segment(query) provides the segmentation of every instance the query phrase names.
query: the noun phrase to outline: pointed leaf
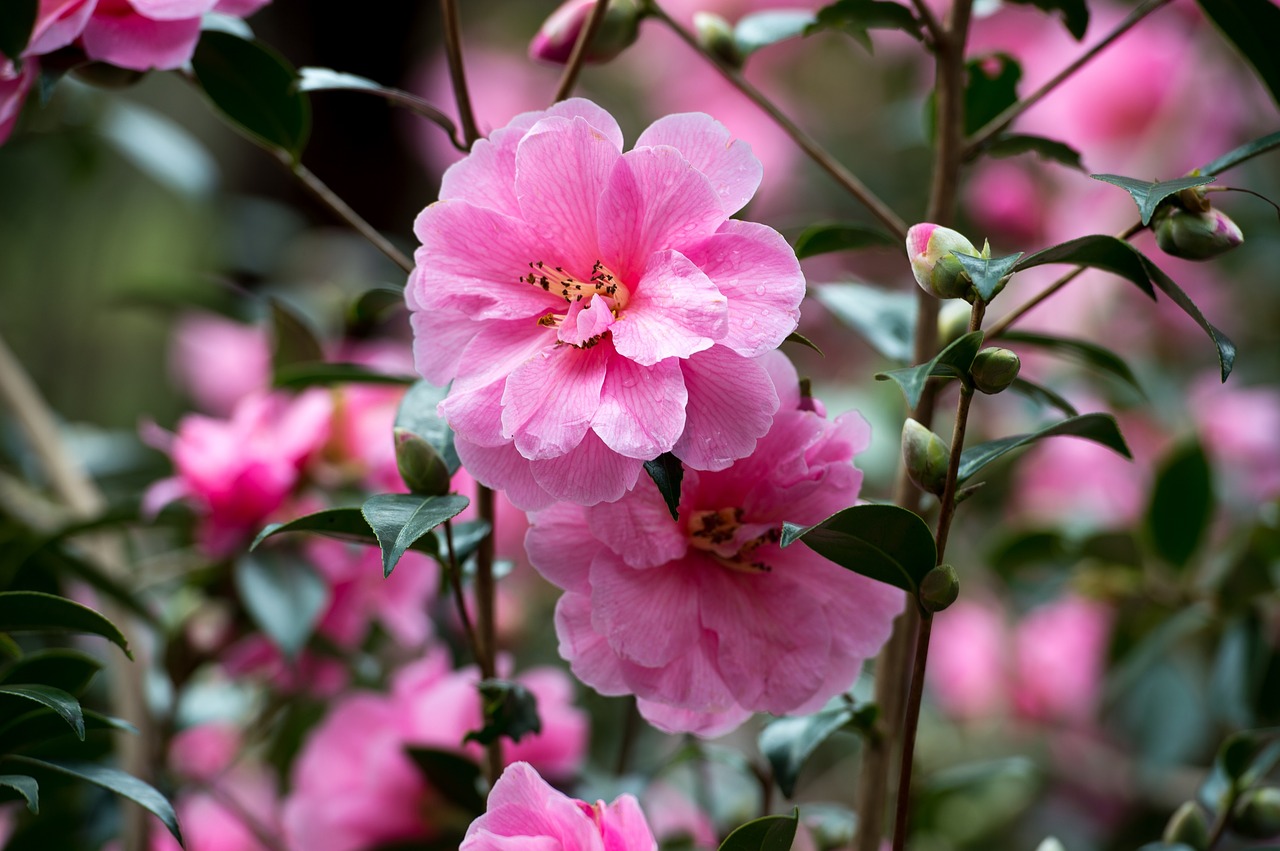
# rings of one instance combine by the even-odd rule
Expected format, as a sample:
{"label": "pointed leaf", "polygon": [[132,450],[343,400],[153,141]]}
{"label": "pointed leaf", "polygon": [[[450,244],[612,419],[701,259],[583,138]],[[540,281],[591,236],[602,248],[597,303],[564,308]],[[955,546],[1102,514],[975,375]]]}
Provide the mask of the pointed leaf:
{"label": "pointed leaf", "polygon": [[1110,350],[1086,340],[1022,331],[1006,331],[1000,337],[1006,342],[1020,344],[1071,357],[1088,366],[1117,378],[1129,385],[1141,394],[1143,391],[1131,369],[1121,357]]}
{"label": "pointed leaf", "polygon": [[412,376],[381,373],[359,364],[314,362],[290,363],[277,368],[273,377],[273,386],[277,388],[302,389],[309,387],[351,383],[401,385],[412,385],[417,379]]}
{"label": "pointed leaf", "polygon": [[786,9],[776,9],[756,12],[743,16],[734,28],[734,42],[741,57],[746,57],[757,50],[776,43],[803,35],[806,29],[814,20],[814,14],[808,10]]}
{"label": "pointed leaf", "polygon": [[0,11],[0,53],[11,62],[17,64],[30,39],[39,11],[39,0],[6,0],[3,11]]}
{"label": "pointed leaf", "polygon": [[815,352],[821,357],[825,357],[823,351],[813,342],[803,335],[798,332],[792,332],[782,341],[804,346]]}
{"label": "pointed leaf", "polygon": [[874,247],[898,247],[898,240],[878,228],[855,223],[819,223],[806,228],[795,238],[794,247],[797,258],[804,259],[822,254],[841,251],[851,251]]}
{"label": "pointed leaf", "polygon": [[921,580],[937,565],[936,547],[929,526],[915,513],[893,505],[860,505],[842,510],[814,526],[802,527],[788,523],[784,524],[781,545],[785,547],[799,540],[827,559],[856,573],[915,593]]}
{"label": "pointed leaf", "polygon": [[13,685],[0,685],[0,695],[12,697],[40,704],[52,710],[70,726],[82,741],[85,735],[85,726],[82,711],[78,700],[66,691],[51,686],[32,684],[17,684]]}
{"label": "pointed leaf", "polygon": [[1084,171],[1080,152],[1068,145],[1059,141],[1036,135],[1018,134],[1004,134],[999,136],[985,146],[984,152],[990,156],[998,158],[1010,157],[1030,152],[1045,160],[1056,162],[1073,169]]}
{"label": "pointed leaf", "polygon": [[839,319],[859,333],[872,348],[890,360],[902,363],[909,362],[913,355],[914,330],[918,309],[918,302],[914,293],[892,292],[860,284],[829,284],[815,288],[814,293],[819,301]]}
{"label": "pointed leaf", "polygon": [[62,597],[41,592],[27,591],[0,592],[0,632],[36,631],[43,632],[71,632],[98,635],[107,639],[118,646],[132,659],[126,639],[114,624],[98,612]]}
{"label": "pointed leaf", "polygon": [[1251,158],[1274,149],[1280,146],[1280,130],[1247,143],[1225,154],[1197,170],[1203,174],[1216,175],[1233,167]]}
{"label": "pointed leaf", "polygon": [[1166,198],[1182,190],[1208,184],[1215,181],[1216,177],[1208,175],[1187,177],[1161,182],[1149,182],[1113,174],[1091,174],[1093,179],[1119,186],[1128,192],[1138,206],[1143,226],[1149,225],[1156,208]]}
{"label": "pointed leaf", "polygon": [[845,32],[870,51],[872,44],[868,29],[897,29],[907,33],[917,40],[922,40],[920,23],[910,9],[899,3],[876,0],[839,0],[818,10],[814,22],[806,28],[804,35],[828,29]]}
{"label": "pointed leaf", "polygon": [[1037,8],[1047,13],[1060,12],[1064,24],[1071,35],[1078,41],[1082,40],[1087,31],[1090,16],[1085,0],[1011,0],[1022,5],[1033,5]]}
{"label": "pointed leaf", "polygon": [[1227,39],[1253,67],[1275,101],[1280,102],[1280,53],[1275,50],[1274,35],[1280,31],[1280,8],[1268,0],[1197,0],[1200,7]]}
{"label": "pointed leaf", "polygon": [[31,653],[5,667],[0,675],[0,683],[39,683],[57,688],[77,696],[83,693],[92,679],[103,666],[101,661],[80,651],[61,648],[54,648]]}
{"label": "pointed leaf", "polygon": [[1010,386],[1011,390],[1042,405],[1053,407],[1061,411],[1068,417],[1074,417],[1079,415],[1078,410],[1065,398],[1049,388],[1026,379],[1016,378]]}
{"label": "pointed leaf", "polygon": [[1016,254],[998,258],[984,258],[956,253],[952,255],[969,275],[980,297],[986,302],[990,302],[1000,285],[1001,279],[1011,274],[1014,267],[1022,256],[1021,252]]}
{"label": "pointed leaf", "polygon": [[96,564],[51,540],[34,552],[31,557],[39,569],[51,571],[83,582],[106,598],[110,599],[145,623],[159,627],[159,622],[156,616],[139,596],[118,579]]}
{"label": "pointed leaf", "polygon": [[1049,264],[1068,264],[1100,269],[1123,277],[1135,284],[1154,300],[1156,296],[1138,252],[1125,241],[1107,235],[1090,235],[1071,240],[1035,253],[1026,257],[1015,266],[1015,273],[1029,268]]}
{"label": "pointed leaf", "polygon": [[900,386],[907,400],[909,408],[914,409],[918,406],[925,385],[930,377],[947,374],[966,378],[969,369],[982,344],[984,335],[982,331],[973,331],[955,340],[928,362],[916,366],[879,373],[875,376],[877,380],[892,380]]}
{"label": "pointed leaf", "polygon": [[412,746],[405,750],[432,790],[470,815],[477,816],[485,811],[485,797],[481,790],[484,782],[481,768],[472,760],[457,752]]}
{"label": "pointed leaf", "polygon": [[791,816],[772,815],[756,819],[740,826],[730,833],[720,845],[718,851],[790,851],[794,841],[799,822],[798,808],[794,808]]}
{"label": "pointed leaf", "polygon": [[1194,441],[1175,448],[1161,462],[1145,517],[1144,526],[1147,537],[1157,554],[1175,568],[1184,568],[1203,539],[1213,515],[1214,498],[1210,465],[1201,445]]}
{"label": "pointed leaf", "polygon": [[[50,745],[63,740],[70,740],[77,753],[83,753],[84,743],[60,716],[45,708],[39,708],[15,717],[5,719],[0,726],[0,753],[36,748],[40,749],[40,755],[46,755]],[[136,735],[139,731],[126,721],[81,708],[86,734],[95,731],[111,731],[126,732]]]}
{"label": "pointed leaf", "polygon": [[276,551],[243,555],[236,560],[234,578],[239,597],[253,620],[287,658],[293,659],[306,645],[330,600],[328,584],[309,564],[291,554]]}
{"label": "pointed leaf", "polygon": [[176,814],[172,806],[162,794],[145,782],[119,770],[90,763],[56,760],[46,760],[8,754],[4,759],[27,768],[58,773],[92,783],[135,802],[157,816],[179,843],[183,842]]}
{"label": "pointed leaf", "polygon": [[379,494],[367,499],[361,510],[369,526],[374,530],[382,553],[384,576],[389,575],[405,552],[437,526],[462,512],[470,502],[467,497],[455,494],[428,497],[406,494]]}
{"label": "pointed leaf", "polygon": [[1215,345],[1220,365],[1221,380],[1225,383],[1233,369],[1237,351],[1235,344],[1215,326],[1210,323],[1186,293],[1150,260],[1143,255],[1139,254],[1140,259],[1153,284],[1164,293],[1205,331]]}
{"label": "pointed leaf", "polygon": [[486,746],[504,736],[516,742],[529,733],[539,734],[543,728],[538,714],[536,697],[524,684],[504,679],[485,679],[476,684],[483,701],[484,725],[480,730],[468,732],[464,738],[465,742],[474,741]]}
{"label": "pointed leaf", "polygon": [[1016,435],[977,445],[966,449],[962,452],[958,476],[958,484],[966,481],[988,464],[1011,451],[1047,437],[1056,436],[1068,436],[1084,438],[1107,447],[1126,458],[1133,458],[1114,418],[1110,414],[1092,413],[1065,420],[1032,433]]}
{"label": "pointed leaf", "polygon": [[843,729],[853,720],[857,711],[853,705],[845,703],[807,716],[779,718],[768,723],[758,736],[758,747],[771,765],[774,777],[786,798],[793,798],[800,772],[813,754],[830,736]]}
{"label": "pointed leaf", "polygon": [[437,412],[437,407],[447,394],[447,390],[433,385],[425,381],[419,381],[412,386],[402,400],[397,413],[395,427],[406,429],[424,440],[432,446],[444,461],[450,476],[456,473],[461,466],[454,444],[453,432]]}
{"label": "pointed leaf", "polygon": [[348,542],[375,545],[379,541],[359,507],[327,509],[297,518],[288,522],[270,524],[262,529],[250,546],[250,551],[254,550],[266,539],[278,534],[297,532],[310,532]]}
{"label": "pointed leaf", "polygon": [[644,469],[656,485],[664,500],[673,519],[679,520],[678,511],[681,487],[684,471],[681,461],[670,453],[664,453],[657,458],[644,463]]}
{"label": "pointed leaf", "polygon": [[288,306],[276,299],[270,299],[273,334],[273,372],[291,366],[301,364],[313,365],[324,361],[323,349],[315,334],[306,321]]}
{"label": "pointed leaf", "polygon": [[24,775],[0,775],[0,785],[17,791],[26,801],[29,811],[35,814],[39,814],[39,807],[38,784],[35,779]]}
{"label": "pointed leaf", "polygon": [[[477,519],[468,521],[456,522],[452,524],[452,533],[455,556],[459,562],[464,562],[472,556],[478,549],[481,543],[489,534],[491,530],[490,524],[486,521]],[[497,565],[495,562],[494,579],[501,578],[497,570]]]}

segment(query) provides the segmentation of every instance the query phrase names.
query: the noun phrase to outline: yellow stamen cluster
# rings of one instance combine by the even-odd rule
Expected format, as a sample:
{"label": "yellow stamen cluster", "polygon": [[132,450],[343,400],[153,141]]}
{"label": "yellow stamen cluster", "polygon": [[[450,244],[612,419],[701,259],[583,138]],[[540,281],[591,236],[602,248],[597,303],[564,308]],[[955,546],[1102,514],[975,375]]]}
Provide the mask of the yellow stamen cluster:
{"label": "yellow stamen cluster", "polygon": [[618,293],[619,286],[614,277],[599,260],[594,264],[591,277],[586,281],[579,281],[559,266],[552,267],[541,261],[529,262],[530,273],[518,279],[523,283],[539,286],[545,291],[559,295],[569,302],[582,301],[585,297],[598,294],[613,297]]}
{"label": "yellow stamen cluster", "polygon": [[688,526],[691,546],[708,552],[722,565],[733,570],[749,573],[771,572],[772,567],[760,561],[753,561],[751,557],[758,548],[767,543],[775,543],[780,540],[781,529],[772,528],[743,544],[733,556],[727,557],[720,554],[721,546],[732,541],[743,521],[743,509],[738,507],[698,511],[691,514]]}

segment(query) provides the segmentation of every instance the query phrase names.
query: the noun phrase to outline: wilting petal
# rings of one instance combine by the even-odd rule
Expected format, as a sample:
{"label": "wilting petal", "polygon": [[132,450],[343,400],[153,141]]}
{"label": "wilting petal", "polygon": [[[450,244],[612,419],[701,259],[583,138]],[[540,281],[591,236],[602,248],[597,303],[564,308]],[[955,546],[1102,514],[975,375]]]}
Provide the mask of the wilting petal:
{"label": "wilting petal", "polygon": [[681,363],[689,398],[685,431],[673,450],[674,454],[691,467],[702,470],[720,470],[752,452],[758,439],[767,433],[778,405],[778,398],[767,372],[756,360],[744,358],[720,345],[699,353]]}
{"label": "wilting petal", "polygon": [[705,175],[721,199],[725,215],[731,215],[741,209],[751,198],[760,184],[763,174],[762,166],[745,141],[732,139],[728,128],[704,113],[685,113],[662,117],[649,126],[636,141],[636,147],[665,145],[676,148],[691,165]]}

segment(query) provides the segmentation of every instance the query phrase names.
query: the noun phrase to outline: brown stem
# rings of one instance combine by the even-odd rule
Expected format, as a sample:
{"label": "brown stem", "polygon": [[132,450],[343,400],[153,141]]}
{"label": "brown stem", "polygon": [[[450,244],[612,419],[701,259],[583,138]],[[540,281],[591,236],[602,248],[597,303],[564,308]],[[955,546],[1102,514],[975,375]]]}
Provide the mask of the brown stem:
{"label": "brown stem", "polygon": [[899,775],[892,851],[904,851],[908,829],[911,771],[914,754],[916,734],[922,702],[924,675],[926,665],[933,618],[933,613],[918,609],[919,625],[916,636],[914,657],[911,669],[913,673],[904,726],[901,763]]}
{"label": "brown stem", "polygon": [[[496,646],[494,568],[495,553],[494,546],[494,532],[496,525],[494,491],[477,483],[477,507],[480,518],[490,524],[490,532],[481,542],[477,551],[475,591],[477,608],[477,627],[481,656],[478,661],[483,677],[492,678],[496,676]],[[501,741],[499,737],[487,747],[487,760],[489,780],[492,785],[501,773],[503,765]]]}
{"label": "brown stem", "polygon": [[1137,8],[1109,34],[1091,47],[1033,93],[1011,105],[977,131],[969,141],[964,152],[965,159],[971,158],[996,135],[1004,131],[1020,116],[1067,80],[1112,43],[1132,28],[1144,18],[1161,7],[1168,4],[1172,0],[1148,0]]}
{"label": "brown stem", "polygon": [[460,17],[456,0],[441,0],[441,7],[444,26],[444,37],[449,71],[465,142],[468,148],[480,137],[471,103],[466,81],[462,51]]}
{"label": "brown stem", "polygon": [[935,45],[941,40],[945,38],[945,33],[940,22],[927,3],[922,0],[912,0],[913,7],[932,39]]}
{"label": "brown stem", "polygon": [[404,108],[437,125],[446,132],[450,142],[455,148],[466,153],[470,148],[458,135],[458,128],[449,116],[421,97],[400,89],[379,85],[375,87],[349,86],[338,86],[307,89],[312,92],[327,91],[342,91],[381,97],[392,105]]}
{"label": "brown stem", "polygon": [[723,77],[767,114],[823,170],[861,203],[898,239],[905,240],[907,225],[895,212],[855,175],[839,162],[812,137],[797,125],[762,93],[743,77],[741,73],[702,47],[692,34],[651,0],[646,7],[650,14],[659,19],[688,45],[707,59]]}
{"label": "brown stem", "polygon": [[457,560],[453,537],[452,522],[447,520],[443,525],[446,544],[447,558],[446,568],[448,572],[454,600],[468,645],[478,665],[483,653],[466,604],[461,566]]}
{"label": "brown stem", "polygon": [[601,25],[608,10],[608,0],[597,0],[588,21],[579,33],[558,85],[554,100],[558,102],[570,96],[585,62],[588,47]]}

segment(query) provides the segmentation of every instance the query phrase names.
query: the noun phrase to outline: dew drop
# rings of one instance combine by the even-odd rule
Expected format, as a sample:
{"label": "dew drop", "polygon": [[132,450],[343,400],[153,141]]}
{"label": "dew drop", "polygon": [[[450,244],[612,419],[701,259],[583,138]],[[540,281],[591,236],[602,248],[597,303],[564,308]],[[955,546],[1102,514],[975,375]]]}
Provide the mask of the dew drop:
{"label": "dew drop", "polygon": [[757,285],[755,289],[756,295],[764,295],[767,289],[762,285]]}

